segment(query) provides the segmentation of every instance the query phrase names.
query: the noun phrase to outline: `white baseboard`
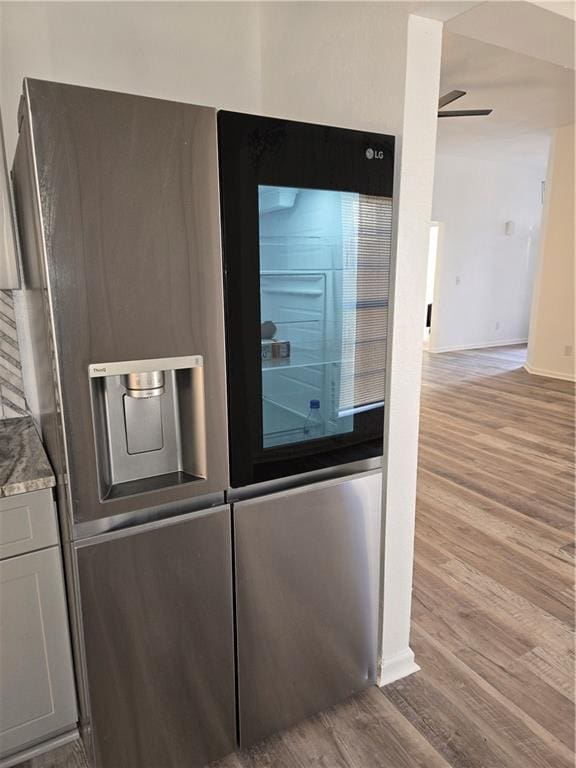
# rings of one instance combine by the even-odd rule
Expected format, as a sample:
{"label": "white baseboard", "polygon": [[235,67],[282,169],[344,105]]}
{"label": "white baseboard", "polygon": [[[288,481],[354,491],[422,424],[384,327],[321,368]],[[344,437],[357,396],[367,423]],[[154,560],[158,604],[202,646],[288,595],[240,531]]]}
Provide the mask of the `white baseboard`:
{"label": "white baseboard", "polygon": [[494,347],[509,346],[519,344],[526,344],[529,340],[526,338],[518,338],[520,339],[515,339],[468,344],[469,345],[463,345],[429,348],[429,352],[433,354],[452,351],[460,351],[485,348]]}
{"label": "white baseboard", "polygon": [[415,662],[414,652],[409,647],[406,650],[390,658],[381,661],[379,672],[377,678],[377,685],[381,687],[419,671],[420,667]]}
{"label": "white baseboard", "polygon": [[536,368],[525,363],[523,367],[529,374],[573,382],[576,381],[576,375],[570,375],[555,371],[548,370]]}
{"label": "white baseboard", "polygon": [[28,761],[45,753],[51,751],[74,741],[79,738],[79,733],[77,727],[71,731],[59,735],[5,758],[0,760],[0,768],[11,768],[22,762]]}

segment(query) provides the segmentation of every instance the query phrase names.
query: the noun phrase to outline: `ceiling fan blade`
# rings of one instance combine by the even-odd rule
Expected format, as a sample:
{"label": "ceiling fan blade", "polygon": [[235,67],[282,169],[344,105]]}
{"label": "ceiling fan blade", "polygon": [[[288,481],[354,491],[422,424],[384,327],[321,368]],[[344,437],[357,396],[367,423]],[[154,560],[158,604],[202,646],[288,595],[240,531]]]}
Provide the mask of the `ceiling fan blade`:
{"label": "ceiling fan blade", "polygon": [[438,117],[452,117],[475,116],[483,116],[491,114],[494,111],[491,109],[479,109],[477,110],[462,110],[448,111],[438,112]]}
{"label": "ceiling fan blade", "polygon": [[440,97],[438,105],[439,109],[456,100],[467,94],[465,91],[457,90],[453,90]]}

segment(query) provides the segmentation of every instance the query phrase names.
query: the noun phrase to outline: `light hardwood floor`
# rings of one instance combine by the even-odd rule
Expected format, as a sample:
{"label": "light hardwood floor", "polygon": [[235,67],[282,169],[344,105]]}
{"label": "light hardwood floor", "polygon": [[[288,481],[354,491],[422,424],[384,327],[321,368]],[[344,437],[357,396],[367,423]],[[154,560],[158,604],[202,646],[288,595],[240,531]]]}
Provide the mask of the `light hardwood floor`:
{"label": "light hardwood floor", "polygon": [[[247,752],[232,755],[217,764],[217,768],[538,768],[573,768],[574,725],[573,646],[574,594],[574,388],[570,383],[528,375],[521,367],[526,351],[521,346],[429,355],[425,353],[419,467],[412,645],[422,671],[380,690],[374,688],[317,716]],[[26,764],[26,768],[85,768],[85,758],[77,744]]]}

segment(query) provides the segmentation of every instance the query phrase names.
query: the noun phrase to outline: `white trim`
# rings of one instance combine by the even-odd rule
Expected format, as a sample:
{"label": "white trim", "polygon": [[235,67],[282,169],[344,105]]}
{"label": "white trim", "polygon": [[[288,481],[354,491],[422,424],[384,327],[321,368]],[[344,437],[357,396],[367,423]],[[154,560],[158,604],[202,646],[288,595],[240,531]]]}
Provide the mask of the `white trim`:
{"label": "white trim", "polygon": [[381,662],[379,672],[377,678],[377,685],[381,687],[419,671],[420,667],[416,664],[413,652],[409,647],[402,652],[387,660]]}
{"label": "white trim", "polygon": [[546,377],[556,379],[569,381],[573,382],[576,381],[576,374],[569,375],[560,372],[536,368],[525,363],[523,367],[529,374],[534,375]]}
{"label": "white trim", "polygon": [[381,545],[380,626],[378,649],[379,669],[376,677],[384,683],[417,670],[409,647],[412,588],[418,441],[418,419],[420,404],[427,250],[432,206],[438,95],[441,59],[442,23],[411,14],[408,19],[403,122],[395,169],[395,203],[394,252],[390,315],[392,330],[388,348],[383,473],[383,511]]}
{"label": "white trim", "polygon": [[476,343],[465,345],[448,346],[444,347],[429,348],[428,351],[433,354],[451,351],[456,351],[495,347],[508,346],[519,344],[526,344],[529,340],[526,338],[521,338],[517,339],[513,339],[498,341],[493,341],[481,343]]}
{"label": "white trim", "polygon": [[23,762],[28,761],[45,753],[61,747],[78,739],[80,734],[76,728],[71,731],[52,738],[41,743],[0,760],[0,768],[11,768]]}

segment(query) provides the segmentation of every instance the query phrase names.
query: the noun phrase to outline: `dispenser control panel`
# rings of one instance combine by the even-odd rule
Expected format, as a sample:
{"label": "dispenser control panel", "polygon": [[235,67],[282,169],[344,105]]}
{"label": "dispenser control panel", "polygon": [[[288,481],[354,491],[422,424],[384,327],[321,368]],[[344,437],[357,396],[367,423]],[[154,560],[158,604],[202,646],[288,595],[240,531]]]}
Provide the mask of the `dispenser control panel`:
{"label": "dispenser control panel", "polygon": [[169,369],[174,370],[201,367],[203,367],[203,357],[199,355],[181,357],[141,360],[90,364],[88,368],[88,373],[90,378],[120,375],[137,374]]}
{"label": "dispenser control panel", "polygon": [[88,371],[92,409],[100,500],[104,501],[185,482],[196,482],[206,478],[206,436],[203,356],[199,355],[89,364]]}

